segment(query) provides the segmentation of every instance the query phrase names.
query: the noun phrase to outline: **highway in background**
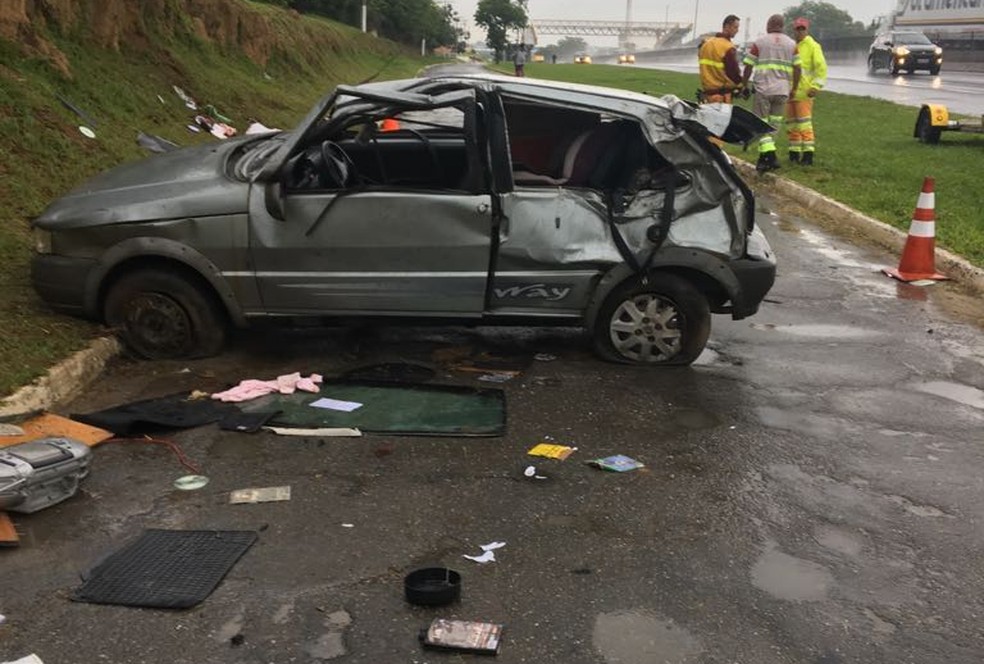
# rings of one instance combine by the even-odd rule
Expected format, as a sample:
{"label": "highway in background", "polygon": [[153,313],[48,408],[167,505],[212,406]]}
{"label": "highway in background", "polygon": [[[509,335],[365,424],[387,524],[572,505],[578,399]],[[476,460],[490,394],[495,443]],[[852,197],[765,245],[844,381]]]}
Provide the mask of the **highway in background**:
{"label": "highway in background", "polygon": [[[839,93],[878,98],[909,106],[918,106],[928,102],[945,104],[951,112],[973,115],[984,114],[984,73],[967,71],[948,70],[945,63],[940,75],[932,76],[925,72],[893,77],[885,71],[869,74],[863,61],[856,64],[837,64],[829,66],[827,90]],[[638,67],[697,73],[696,55],[693,62],[677,61],[638,63]]]}

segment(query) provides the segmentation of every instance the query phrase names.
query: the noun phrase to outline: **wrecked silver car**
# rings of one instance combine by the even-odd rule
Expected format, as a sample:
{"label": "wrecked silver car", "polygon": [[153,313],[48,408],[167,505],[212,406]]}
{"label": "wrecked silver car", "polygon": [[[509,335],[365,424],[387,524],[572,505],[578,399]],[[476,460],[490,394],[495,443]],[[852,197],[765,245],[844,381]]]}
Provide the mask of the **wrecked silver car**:
{"label": "wrecked silver car", "polygon": [[775,280],[775,262],[769,245],[754,223],[754,198],[723,152],[707,139],[711,133],[733,142],[745,142],[771,129],[745,110],[721,105],[696,106],[672,96],[659,98],[607,88],[489,75],[402,80],[338,88],[319,103],[294,131],[253,136],[169,152],[107,171],[52,203],[34,222],[37,252],[31,272],[36,291],[55,309],[107,322],[136,354],[154,359],[219,353],[230,329],[265,317],[380,318],[533,325],[585,325],[602,357],[615,361],[668,364],[689,364],[702,352],[710,332],[710,313],[726,313],[737,319],[754,314]]}

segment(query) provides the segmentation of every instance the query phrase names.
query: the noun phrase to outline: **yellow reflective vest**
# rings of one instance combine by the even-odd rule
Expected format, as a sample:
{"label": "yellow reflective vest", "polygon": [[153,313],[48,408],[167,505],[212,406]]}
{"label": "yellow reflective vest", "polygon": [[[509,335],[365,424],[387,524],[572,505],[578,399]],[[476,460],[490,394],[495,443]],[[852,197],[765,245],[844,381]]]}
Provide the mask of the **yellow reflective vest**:
{"label": "yellow reflective vest", "polygon": [[735,48],[731,40],[719,34],[706,40],[701,46],[698,52],[699,70],[702,89],[706,92],[722,93],[733,90],[738,84],[727,75],[725,60],[728,52]]}
{"label": "yellow reflective vest", "polygon": [[808,90],[813,89],[820,90],[826,85],[827,75],[827,66],[821,45],[809,35],[797,43],[800,60],[801,70],[801,76],[799,84],[793,98],[797,100],[802,100],[808,98]]}

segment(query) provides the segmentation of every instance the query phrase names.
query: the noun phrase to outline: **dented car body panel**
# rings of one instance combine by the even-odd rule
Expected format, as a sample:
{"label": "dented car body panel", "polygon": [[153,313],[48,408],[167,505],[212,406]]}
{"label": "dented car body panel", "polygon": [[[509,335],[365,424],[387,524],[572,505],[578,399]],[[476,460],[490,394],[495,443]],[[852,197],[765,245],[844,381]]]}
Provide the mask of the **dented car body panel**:
{"label": "dented car body panel", "polygon": [[725,155],[706,139],[712,131],[745,143],[769,128],[742,109],[694,106],[673,97],[659,98],[611,89],[496,76],[449,76],[341,87],[321,100],[295,130],[174,151],[107,171],[54,202],[35,221],[39,249],[32,271],[35,288],[54,308],[98,319],[106,315],[107,297],[135,266],[148,260],[189,280],[240,326],[257,317],[284,316],[442,318],[492,322],[555,321],[590,325],[611,291],[657,270],[688,276],[713,310],[739,318],[753,314],[774,280],[775,259],[754,223],[754,200]]}

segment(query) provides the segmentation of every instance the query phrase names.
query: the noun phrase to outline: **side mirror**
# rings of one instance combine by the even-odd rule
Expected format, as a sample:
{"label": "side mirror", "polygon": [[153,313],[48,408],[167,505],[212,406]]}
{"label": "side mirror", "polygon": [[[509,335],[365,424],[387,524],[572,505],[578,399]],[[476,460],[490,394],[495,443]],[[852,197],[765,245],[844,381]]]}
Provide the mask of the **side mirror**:
{"label": "side mirror", "polygon": [[276,180],[265,184],[264,197],[265,206],[270,216],[281,221],[285,220],[284,205],[284,188],[281,180]]}

